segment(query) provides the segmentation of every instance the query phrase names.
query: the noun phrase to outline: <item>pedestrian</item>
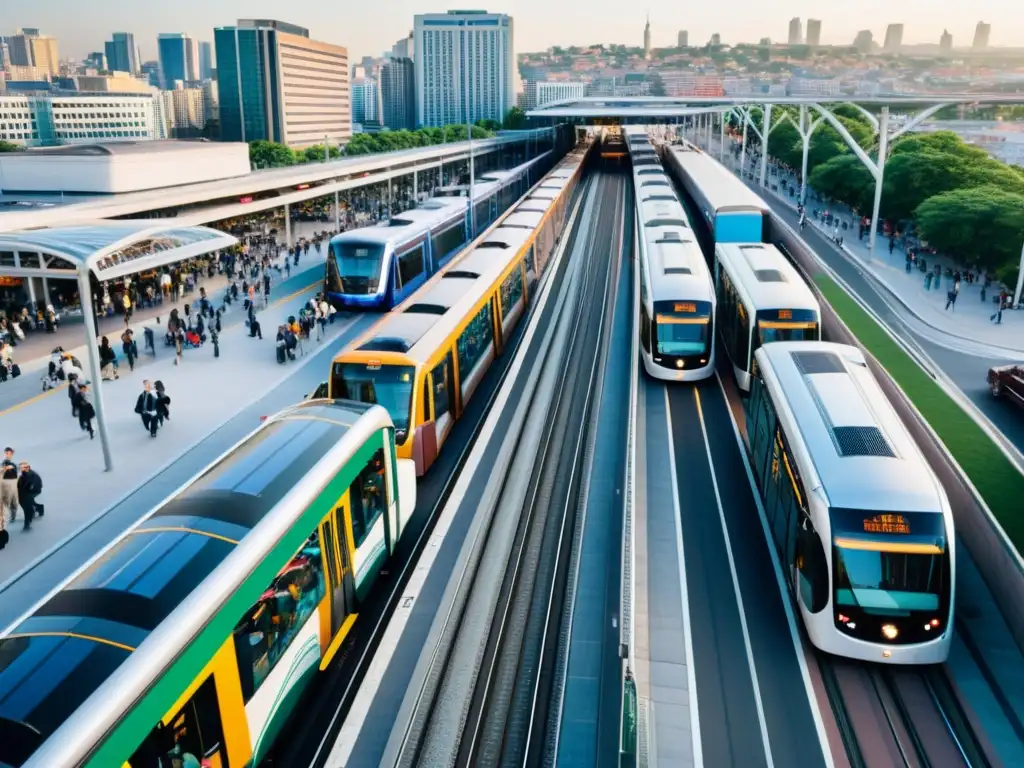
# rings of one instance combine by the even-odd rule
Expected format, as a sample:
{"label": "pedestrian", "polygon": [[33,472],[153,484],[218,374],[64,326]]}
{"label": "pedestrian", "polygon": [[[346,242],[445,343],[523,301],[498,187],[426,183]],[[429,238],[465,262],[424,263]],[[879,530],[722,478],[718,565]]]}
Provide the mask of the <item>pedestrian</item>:
{"label": "pedestrian", "polygon": [[110,344],[108,337],[102,336],[99,348],[99,355],[101,367],[101,380],[108,381],[118,379],[116,354]]}
{"label": "pedestrian", "polygon": [[157,412],[157,399],[152,390],[151,384],[149,380],[143,380],[143,392],[138,396],[135,408],[135,412],[140,415],[144,428],[148,430],[152,437],[156,437],[159,420]]}
{"label": "pedestrian", "polygon": [[956,291],[951,289],[947,294],[947,302],[945,306],[945,310],[950,310],[952,307],[955,311],[955,306],[956,300],[958,295]]}
{"label": "pedestrian", "polygon": [[90,439],[94,439],[95,435],[91,420],[95,417],[95,410],[91,400],[91,395],[87,385],[82,385],[79,390],[78,405],[78,415],[80,427],[89,433]]}
{"label": "pedestrian", "polygon": [[132,329],[128,328],[121,334],[122,348],[129,365],[130,371],[134,371],[134,366],[137,355],[137,347],[133,337]]}
{"label": "pedestrian", "polygon": [[162,428],[165,420],[170,420],[169,410],[169,406],[171,399],[166,393],[165,386],[162,381],[158,380],[154,382],[154,388],[156,395],[156,399],[157,403],[156,408],[157,417]]}
{"label": "pedestrian", "polygon": [[10,519],[14,523],[19,503],[18,492],[18,466],[13,462],[14,448],[6,447],[4,453],[4,458],[0,466],[1,477],[0,482],[0,500],[2,500],[2,508],[0,508],[0,521],[3,517],[3,511],[9,509]]}
{"label": "pedestrian", "polygon": [[123,311],[125,326],[127,327],[130,323],[132,312],[132,303],[127,289],[126,289],[123,296]]}
{"label": "pedestrian", "polygon": [[72,418],[78,418],[78,404],[81,384],[77,374],[73,373],[68,375],[68,396],[71,404]]}
{"label": "pedestrian", "polygon": [[23,531],[31,530],[31,524],[36,515],[43,518],[44,512],[43,505],[37,502],[37,498],[44,488],[41,477],[33,470],[28,462],[20,462],[21,475],[18,480],[18,489],[20,504],[24,513],[24,520]]}

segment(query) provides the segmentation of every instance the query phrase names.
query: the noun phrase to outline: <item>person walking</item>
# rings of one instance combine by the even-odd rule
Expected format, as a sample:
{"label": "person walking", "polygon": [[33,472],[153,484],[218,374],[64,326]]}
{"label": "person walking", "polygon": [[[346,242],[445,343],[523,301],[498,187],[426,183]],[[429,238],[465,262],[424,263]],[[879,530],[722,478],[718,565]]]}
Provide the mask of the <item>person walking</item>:
{"label": "person walking", "polygon": [[24,520],[23,531],[31,530],[31,525],[36,515],[42,517],[44,513],[43,505],[37,503],[37,498],[44,488],[41,477],[33,470],[28,462],[20,462],[21,475],[18,480],[18,490],[21,506],[24,513]]}
{"label": "person walking", "polygon": [[137,355],[137,347],[133,337],[133,331],[129,328],[121,334],[122,349],[125,355],[129,365],[130,371],[134,371],[134,366]]}
{"label": "person walking", "polygon": [[78,415],[80,427],[89,433],[90,439],[94,439],[95,435],[91,419],[95,418],[95,410],[91,400],[91,395],[87,385],[82,385],[79,390],[78,407]]}
{"label": "person walking", "polygon": [[2,519],[4,510],[9,510],[10,520],[14,523],[19,503],[18,490],[18,468],[13,460],[14,448],[8,447],[4,451],[4,458],[0,465],[0,499],[2,503],[0,510],[0,519]]}
{"label": "person walking", "polygon": [[165,386],[162,381],[158,380],[154,384],[154,388],[156,395],[156,412],[161,428],[164,424],[164,421],[170,419],[169,406],[171,399],[166,393]]}
{"label": "person walking", "polygon": [[101,368],[101,380],[106,381],[115,380],[119,377],[116,368],[116,354],[110,344],[108,337],[102,336],[99,348],[99,353]]}
{"label": "person walking", "polygon": [[151,437],[156,437],[159,420],[157,413],[157,399],[152,390],[151,384],[149,380],[143,380],[143,392],[138,396],[135,408],[135,412],[140,415],[144,428],[150,432]]}

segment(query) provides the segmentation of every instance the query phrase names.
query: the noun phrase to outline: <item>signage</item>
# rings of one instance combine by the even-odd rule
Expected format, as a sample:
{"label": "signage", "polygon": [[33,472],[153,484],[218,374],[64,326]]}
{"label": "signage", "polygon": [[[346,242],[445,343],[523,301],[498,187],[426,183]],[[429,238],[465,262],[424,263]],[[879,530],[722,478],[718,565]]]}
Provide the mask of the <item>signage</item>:
{"label": "signage", "polygon": [[791,320],[793,315],[792,310],[788,309],[779,309],[778,312],[778,318],[781,320]]}
{"label": "signage", "polygon": [[863,529],[865,533],[882,534],[888,534],[909,535],[911,531],[909,523],[903,515],[895,514],[879,514],[863,520]]}
{"label": "signage", "polygon": [[380,360],[371,360],[367,362],[367,369],[373,371],[381,370],[382,364]]}
{"label": "signage", "polygon": [[299,191],[305,190],[310,188],[312,184],[306,183],[297,186],[295,189]]}
{"label": "signage", "polygon": [[253,202],[253,196],[249,195],[251,196],[244,196],[239,199],[239,203],[242,204],[247,204]]}
{"label": "signage", "polygon": [[692,303],[675,303],[674,306],[674,311],[677,313],[682,313],[695,314],[697,311],[696,304]]}
{"label": "signage", "polygon": [[11,287],[20,286],[23,282],[22,278],[6,276],[0,276],[0,287]]}

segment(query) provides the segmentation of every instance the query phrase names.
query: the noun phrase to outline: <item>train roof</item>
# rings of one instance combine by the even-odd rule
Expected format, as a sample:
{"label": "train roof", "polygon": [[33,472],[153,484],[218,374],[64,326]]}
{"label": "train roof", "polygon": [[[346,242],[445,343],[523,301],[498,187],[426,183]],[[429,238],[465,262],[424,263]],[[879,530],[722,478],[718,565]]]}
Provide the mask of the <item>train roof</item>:
{"label": "train roof", "polygon": [[656,301],[685,299],[715,303],[714,290],[702,250],[692,230],[676,227],[656,227],[645,230],[645,243],[651,300]]}
{"label": "train roof", "polygon": [[639,202],[641,222],[645,228],[650,229],[662,227],[673,227],[689,229],[690,223],[683,207],[676,197],[671,200],[648,200]]}
{"label": "train roof", "polygon": [[744,244],[720,243],[716,247],[716,256],[725,266],[741,294],[756,309],[804,309],[820,311],[819,304],[813,293],[796,269],[773,244],[757,243]]}
{"label": "train roof", "polygon": [[[0,640],[0,728],[8,749],[11,742],[26,751],[25,760],[97,691],[98,708],[137,685],[140,691],[173,660],[173,650],[190,641],[231,595],[226,584],[210,581],[215,573],[236,580],[253,571],[306,506],[287,500],[306,479],[306,493],[320,492],[336,473],[315,469],[334,449],[355,452],[374,431],[392,425],[385,409],[352,402],[319,400],[298,404],[273,417],[132,528],[125,532],[12,626]],[[259,528],[266,535],[249,537]]]}
{"label": "train roof", "polygon": [[415,364],[424,364],[509,265],[511,259],[530,239],[546,214],[562,194],[581,165],[585,154],[573,151],[554,169],[489,232],[448,265],[401,305],[383,318],[345,351],[405,353]]}
{"label": "train roof", "polygon": [[669,146],[671,162],[698,187],[711,209],[711,213],[747,211],[753,210],[768,212],[769,208],[762,198],[752,191],[738,178],[707,154],[687,144]]}
{"label": "train roof", "polygon": [[757,362],[778,409],[788,414],[799,434],[787,429],[789,441],[801,441],[817,473],[816,483],[804,477],[808,492],[820,485],[830,507],[883,511],[942,512],[945,506],[943,489],[869,368],[862,352],[854,347],[830,342],[773,342],[756,350]]}

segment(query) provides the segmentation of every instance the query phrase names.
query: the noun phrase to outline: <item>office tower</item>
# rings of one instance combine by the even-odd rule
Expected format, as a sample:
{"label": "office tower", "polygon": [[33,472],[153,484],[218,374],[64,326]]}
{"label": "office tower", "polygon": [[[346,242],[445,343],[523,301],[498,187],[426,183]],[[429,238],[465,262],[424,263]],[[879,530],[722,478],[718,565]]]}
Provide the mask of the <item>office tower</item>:
{"label": "office tower", "polygon": [[643,35],[643,42],[644,56],[649,59],[651,52],[651,33],[649,15],[648,15]]}
{"label": "office tower", "polygon": [[859,52],[864,54],[871,53],[873,48],[873,33],[869,30],[860,30],[857,34],[854,40],[853,45]]}
{"label": "office tower", "polygon": [[145,78],[152,87],[160,88],[160,69],[159,62],[155,61],[141,63],[140,70],[141,76]]}
{"label": "office tower", "polygon": [[980,20],[977,25],[972,47],[976,50],[988,49],[991,29],[991,25]]}
{"label": "office tower", "polygon": [[346,48],[309,39],[308,29],[280,21],[242,19],[233,27],[223,27],[213,30],[219,90],[221,137],[229,141],[273,140],[299,148],[323,143],[325,137],[334,145],[346,143],[351,134],[351,122],[348,55]]}
{"label": "office tower", "polygon": [[362,130],[378,130],[382,124],[382,108],[380,94],[380,85],[374,77],[363,77],[351,82],[351,117],[354,130],[356,126],[360,126]]}
{"label": "office tower", "polygon": [[392,49],[392,57],[396,59],[406,58],[411,60],[415,58],[414,34],[411,30],[406,37],[396,42]]}
{"label": "office tower", "polygon": [[198,43],[199,67],[199,79],[204,81],[212,78],[214,70],[213,48],[211,42],[205,41]]}
{"label": "office tower", "polygon": [[821,21],[816,19],[808,19],[806,31],[806,44],[813,47],[819,46],[821,43]]}
{"label": "office tower", "polygon": [[393,130],[414,129],[416,125],[416,106],[415,67],[411,57],[394,57],[384,61],[380,68],[380,94],[382,106],[383,127]]}
{"label": "office tower", "polygon": [[208,79],[203,82],[202,86],[205,117],[207,121],[214,120],[219,120],[219,86],[216,80]]}
{"label": "office tower", "polygon": [[60,66],[57,39],[52,37],[39,35],[28,38],[34,66],[48,72],[52,78],[58,75]]}
{"label": "office tower", "polygon": [[104,52],[91,52],[84,60],[84,64],[89,68],[95,69],[99,71],[107,71],[107,60]]}
{"label": "office tower", "polygon": [[799,45],[803,43],[802,24],[800,17],[794,17],[789,21],[788,42],[789,45]]}
{"label": "office tower", "polygon": [[[10,56],[10,52],[6,38],[0,38],[0,69],[6,69],[11,66]],[[0,77],[0,81],[4,80]]]}
{"label": "office tower", "polygon": [[416,15],[414,27],[418,125],[434,126],[484,119],[502,121],[514,104],[514,75],[516,63],[513,48],[513,19],[506,14],[491,14],[484,11],[451,11],[446,13]]}
{"label": "office tower", "polygon": [[688,30],[680,30],[677,34],[677,47],[682,48],[688,47]]}
{"label": "office tower", "polygon": [[158,52],[164,89],[172,90],[176,81],[189,82],[199,81],[199,61],[198,48],[195,40],[183,33],[160,33],[158,37]]}
{"label": "office tower", "polygon": [[35,66],[32,52],[31,41],[33,37],[38,36],[38,30],[20,29],[17,34],[6,38],[10,65],[17,66]]}
{"label": "office tower", "polygon": [[902,46],[903,30],[903,24],[889,24],[887,28],[886,33],[883,50],[887,52],[898,52]]}
{"label": "office tower", "polygon": [[945,53],[951,52],[953,47],[953,38],[951,34],[948,30],[944,30],[940,38],[940,50]]}
{"label": "office tower", "polygon": [[105,50],[108,68],[112,71],[120,71],[132,74],[139,74],[141,63],[137,55],[137,47],[132,33],[116,32],[112,34],[112,40],[105,43]]}
{"label": "office tower", "polygon": [[710,40],[710,46],[718,46],[722,45],[720,33],[713,33]]}

